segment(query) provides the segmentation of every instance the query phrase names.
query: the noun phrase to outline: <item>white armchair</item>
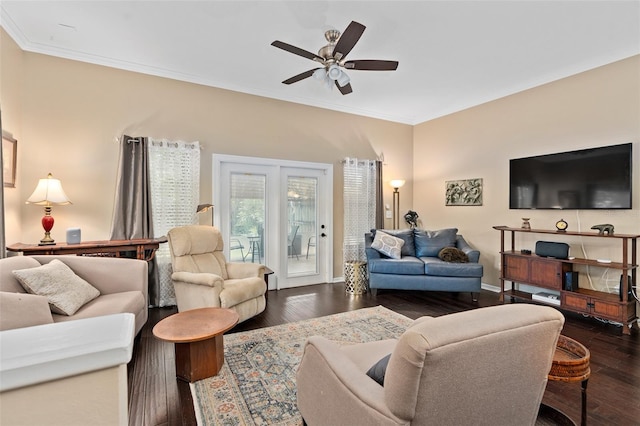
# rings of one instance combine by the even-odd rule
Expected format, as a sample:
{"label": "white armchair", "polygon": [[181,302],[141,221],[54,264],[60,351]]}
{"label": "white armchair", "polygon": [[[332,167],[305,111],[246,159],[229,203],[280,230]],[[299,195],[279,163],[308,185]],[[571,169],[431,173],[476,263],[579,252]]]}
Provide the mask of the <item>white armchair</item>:
{"label": "white armchair", "polygon": [[181,311],[205,307],[220,307],[234,309],[238,314],[241,322],[263,312],[266,306],[265,294],[268,287],[264,279],[265,269],[264,265],[249,263],[227,262],[223,252],[223,240],[220,232],[216,227],[193,225],[172,228],[167,234],[173,271],[172,276],[178,308]]}

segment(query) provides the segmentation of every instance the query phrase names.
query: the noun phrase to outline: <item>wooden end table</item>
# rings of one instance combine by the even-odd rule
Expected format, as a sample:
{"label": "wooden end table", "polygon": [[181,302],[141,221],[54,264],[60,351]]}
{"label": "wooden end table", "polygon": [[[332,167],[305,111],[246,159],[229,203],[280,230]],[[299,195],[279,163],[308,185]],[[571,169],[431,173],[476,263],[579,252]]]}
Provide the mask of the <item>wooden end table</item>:
{"label": "wooden end table", "polygon": [[225,308],[200,308],[177,313],[162,320],[154,326],[153,333],[156,338],[175,343],[176,378],[189,382],[193,382],[216,375],[220,370],[224,362],[223,333],[234,327],[239,322],[239,316],[235,311]]}

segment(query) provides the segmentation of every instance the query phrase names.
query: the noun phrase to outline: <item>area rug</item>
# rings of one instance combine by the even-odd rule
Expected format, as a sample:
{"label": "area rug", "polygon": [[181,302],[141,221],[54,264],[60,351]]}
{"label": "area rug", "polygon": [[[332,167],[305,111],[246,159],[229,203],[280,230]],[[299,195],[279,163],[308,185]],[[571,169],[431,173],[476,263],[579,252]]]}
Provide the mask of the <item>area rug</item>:
{"label": "area rug", "polygon": [[383,307],[378,306],[292,323],[249,331],[224,335],[225,362],[219,375],[190,384],[198,425],[260,425],[295,426],[302,425],[302,420],[296,405],[296,387],[295,374],[303,353],[305,341],[309,336],[320,335],[343,344],[366,342],[399,337],[413,321],[406,317]]}

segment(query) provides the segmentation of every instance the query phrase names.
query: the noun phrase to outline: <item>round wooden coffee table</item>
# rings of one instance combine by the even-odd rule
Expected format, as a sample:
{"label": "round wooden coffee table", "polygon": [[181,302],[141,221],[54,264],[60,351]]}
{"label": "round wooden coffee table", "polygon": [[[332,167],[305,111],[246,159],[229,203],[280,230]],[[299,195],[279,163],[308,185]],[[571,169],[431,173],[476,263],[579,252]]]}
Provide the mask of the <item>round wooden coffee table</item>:
{"label": "round wooden coffee table", "polygon": [[192,382],[216,375],[220,370],[224,362],[223,333],[234,327],[239,322],[239,316],[234,310],[223,308],[201,308],[182,312],[170,316],[157,323],[153,329],[154,336],[159,339],[175,343],[175,352],[176,374],[178,378],[188,382]]}

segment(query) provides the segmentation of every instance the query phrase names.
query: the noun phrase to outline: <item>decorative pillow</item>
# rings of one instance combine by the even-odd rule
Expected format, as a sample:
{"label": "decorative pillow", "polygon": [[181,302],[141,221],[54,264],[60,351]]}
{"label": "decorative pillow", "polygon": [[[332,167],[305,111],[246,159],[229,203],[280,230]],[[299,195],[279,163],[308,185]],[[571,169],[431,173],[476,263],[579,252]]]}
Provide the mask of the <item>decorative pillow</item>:
{"label": "decorative pillow", "polygon": [[384,381],[386,370],[391,354],[384,357],[374,364],[366,373],[370,377],[383,387],[384,385]]}
{"label": "decorative pillow", "polygon": [[394,259],[401,259],[401,249],[404,244],[404,240],[400,238],[395,237],[385,233],[386,232],[377,231],[374,240],[371,245],[371,247],[383,254]]}
{"label": "decorative pillow", "polygon": [[[397,230],[381,229],[379,231],[398,238],[402,239],[404,243],[401,250],[401,256],[416,256],[415,250],[414,237],[414,233],[412,229],[403,229]],[[375,237],[377,230],[372,228],[371,232],[373,237]]]}
{"label": "decorative pillow", "polygon": [[465,252],[455,247],[446,247],[439,252],[438,257],[442,260],[447,262],[458,263],[469,263],[469,258]]}
{"label": "decorative pillow", "polygon": [[449,228],[435,231],[421,230],[415,230],[416,257],[437,257],[440,251],[441,250],[446,247],[455,247],[458,229],[456,228]]}
{"label": "decorative pillow", "polygon": [[55,313],[69,316],[74,314],[82,306],[100,295],[100,291],[75,274],[68,266],[58,259],[54,259],[49,263],[38,267],[11,271],[28,293],[30,293],[47,297],[51,311]]}

